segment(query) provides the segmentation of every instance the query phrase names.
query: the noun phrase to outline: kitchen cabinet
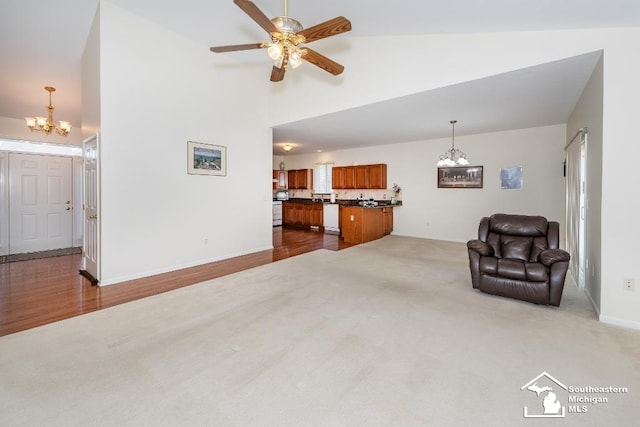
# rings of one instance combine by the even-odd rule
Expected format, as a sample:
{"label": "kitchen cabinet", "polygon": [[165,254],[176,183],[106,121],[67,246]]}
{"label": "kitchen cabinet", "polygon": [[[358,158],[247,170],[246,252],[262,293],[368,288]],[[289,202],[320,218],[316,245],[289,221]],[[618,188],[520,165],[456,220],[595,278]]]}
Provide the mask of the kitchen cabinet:
{"label": "kitchen cabinet", "polygon": [[383,233],[384,235],[388,235],[392,233],[393,229],[393,207],[383,207],[382,209],[381,207],[383,218]]}
{"label": "kitchen cabinet", "polygon": [[344,166],[340,167],[332,167],[332,185],[333,189],[356,189],[355,172],[355,168],[350,166]]}
{"label": "kitchen cabinet", "polygon": [[287,178],[288,189],[313,189],[313,169],[301,169],[299,170],[289,170]]}
{"label": "kitchen cabinet", "polygon": [[288,171],[284,170],[273,170],[273,189],[285,190],[288,189]]}
{"label": "kitchen cabinet", "polygon": [[355,171],[355,188],[360,189],[365,189],[369,188],[368,185],[367,166],[363,165],[354,167]]}
{"label": "kitchen cabinet", "polygon": [[368,189],[387,189],[387,164],[375,164],[366,166],[367,186]]}
{"label": "kitchen cabinet", "polygon": [[366,208],[357,206],[340,206],[340,230],[345,242],[350,243],[363,243],[381,238],[385,235],[391,233],[393,226],[393,207]]}
{"label": "kitchen cabinet", "polygon": [[345,182],[344,173],[346,168],[344,167],[338,167],[334,166],[332,169],[332,188],[335,189],[342,189],[346,188],[345,186]]}
{"label": "kitchen cabinet", "polygon": [[313,226],[316,227],[323,227],[323,204],[321,203],[290,201],[283,201],[283,225],[306,228]]}
{"label": "kitchen cabinet", "polygon": [[323,204],[321,203],[313,203],[312,205],[312,209],[310,219],[310,226],[317,227],[322,227],[323,225]]}
{"label": "kitchen cabinet", "polygon": [[373,164],[371,165],[345,166],[333,168],[332,176],[334,189],[386,189],[387,185],[387,164]]}

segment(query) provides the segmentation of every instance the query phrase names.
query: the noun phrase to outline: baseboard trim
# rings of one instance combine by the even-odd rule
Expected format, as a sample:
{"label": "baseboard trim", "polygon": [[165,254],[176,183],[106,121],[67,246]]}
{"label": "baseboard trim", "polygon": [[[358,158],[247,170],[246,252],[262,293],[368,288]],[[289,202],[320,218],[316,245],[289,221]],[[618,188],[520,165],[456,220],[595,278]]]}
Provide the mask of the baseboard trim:
{"label": "baseboard trim", "polygon": [[599,315],[599,321],[603,323],[614,325],[637,330],[640,330],[640,322],[633,321],[627,320],[605,315]]}

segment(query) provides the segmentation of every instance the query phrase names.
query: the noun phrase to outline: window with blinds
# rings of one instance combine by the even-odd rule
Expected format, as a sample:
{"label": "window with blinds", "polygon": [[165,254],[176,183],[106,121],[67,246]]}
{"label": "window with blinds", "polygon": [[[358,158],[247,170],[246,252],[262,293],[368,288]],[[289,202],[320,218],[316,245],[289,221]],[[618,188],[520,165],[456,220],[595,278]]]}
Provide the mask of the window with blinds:
{"label": "window with blinds", "polygon": [[314,175],[313,179],[314,187],[314,193],[319,194],[332,194],[332,171],[333,163],[324,163],[322,164],[316,164],[314,168]]}

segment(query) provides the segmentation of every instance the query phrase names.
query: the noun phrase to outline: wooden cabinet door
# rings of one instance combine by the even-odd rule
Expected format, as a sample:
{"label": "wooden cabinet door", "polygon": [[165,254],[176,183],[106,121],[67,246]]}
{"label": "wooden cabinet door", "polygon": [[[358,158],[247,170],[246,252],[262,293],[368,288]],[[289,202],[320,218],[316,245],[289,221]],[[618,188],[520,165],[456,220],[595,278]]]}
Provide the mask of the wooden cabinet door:
{"label": "wooden cabinet door", "polygon": [[345,180],[345,167],[333,167],[332,170],[332,188],[335,189],[342,189],[346,188],[344,180]]}
{"label": "wooden cabinet door", "polygon": [[356,166],[355,169],[355,188],[358,189],[364,189],[368,188],[367,170],[367,166],[362,165],[364,166]]}
{"label": "wooden cabinet door", "polygon": [[323,227],[323,204],[321,203],[315,203],[314,205],[313,203],[313,208],[311,214],[311,221],[310,225],[313,226]]}
{"label": "wooden cabinet door", "polygon": [[294,223],[293,216],[293,210],[294,210],[291,202],[284,201],[283,204],[283,225],[289,225]]}
{"label": "wooden cabinet door", "polygon": [[274,178],[277,182],[273,183],[278,186],[276,187],[279,189],[287,189],[288,187],[288,172],[285,170],[277,170],[275,174]]}
{"label": "wooden cabinet door", "polygon": [[343,172],[344,174],[344,187],[342,188],[349,189],[353,189],[357,188],[356,183],[356,167],[352,166],[348,166],[350,167],[345,167]]}
{"label": "wooden cabinet door", "polygon": [[289,189],[312,189],[313,181],[313,169],[302,169],[300,170],[289,170],[287,180]]}
{"label": "wooden cabinet door", "polygon": [[313,204],[308,203],[306,204],[300,204],[300,210],[299,208],[300,216],[300,224],[304,226],[310,226],[311,224],[311,220],[312,214]]}
{"label": "wooden cabinet door", "polygon": [[383,213],[384,235],[390,235],[393,230],[393,208],[391,207],[384,207],[386,208],[382,208]]}
{"label": "wooden cabinet door", "polygon": [[296,177],[297,175],[295,170],[289,170],[288,173],[287,181],[288,189],[297,189],[296,182]]}
{"label": "wooden cabinet door", "polygon": [[367,165],[366,169],[367,181],[367,188],[372,189],[386,189],[387,185],[386,169],[387,169],[386,164],[375,164],[373,165]]}
{"label": "wooden cabinet door", "polygon": [[308,170],[305,169],[296,171],[297,173],[296,180],[296,184],[298,189],[308,189],[309,187],[307,172]]}

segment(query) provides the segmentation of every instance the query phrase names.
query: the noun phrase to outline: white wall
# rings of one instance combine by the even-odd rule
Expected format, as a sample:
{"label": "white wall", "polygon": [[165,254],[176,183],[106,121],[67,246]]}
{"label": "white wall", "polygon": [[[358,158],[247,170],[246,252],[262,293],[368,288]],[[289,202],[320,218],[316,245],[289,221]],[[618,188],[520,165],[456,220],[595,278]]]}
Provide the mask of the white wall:
{"label": "white wall", "polygon": [[[271,175],[271,133],[265,122],[266,87],[264,76],[253,70],[243,71],[231,66],[220,66],[208,49],[103,1],[100,7],[100,115],[102,183],[102,285],[271,248],[272,242],[270,181],[264,178]],[[187,144],[189,140],[227,146],[227,177],[187,175]]]}
{"label": "white wall", "polygon": [[633,327],[640,329],[640,286],[633,292],[624,290],[622,284],[624,278],[632,278],[640,284],[640,264],[637,257],[640,238],[640,229],[637,218],[640,211],[640,200],[636,187],[638,180],[636,167],[624,167],[622,159],[640,159],[640,144],[636,143],[637,125],[637,101],[640,97],[640,52],[637,47],[640,43],[640,28],[629,31],[615,43],[607,44],[604,55],[603,101],[602,206],[601,311],[600,319],[606,322]]}
{"label": "white wall", "polygon": [[[580,128],[587,127],[587,159],[586,228],[586,250],[587,270],[585,278],[585,290],[598,314],[601,310],[601,232],[602,188],[603,110],[603,67],[604,58],[601,57],[593,72],[591,77],[567,124],[567,141],[570,141]],[[573,143],[579,144],[579,137]]]}
{"label": "white wall", "polygon": [[[483,189],[437,189],[437,170],[436,163],[440,154],[450,147],[450,139],[429,140],[305,155],[292,155],[284,157],[287,169],[310,168],[317,162],[333,161],[338,166],[356,164],[386,163],[389,189],[395,182],[401,186],[403,205],[394,210],[394,234],[462,242],[476,237],[480,218],[496,213],[512,213],[538,215],[560,222],[563,233],[565,225],[564,207],[565,199],[564,178],[562,172],[563,152],[566,129],[564,125],[544,127],[457,137],[456,146],[466,152],[473,165],[482,165],[484,169]],[[500,185],[500,168],[523,166],[524,187],[520,190],[501,190]],[[276,157],[273,164],[278,164],[280,157]]]}
{"label": "white wall", "polygon": [[81,114],[82,118],[82,141],[100,132],[100,84],[101,86],[100,74],[100,7],[97,7],[83,52],[81,61],[82,73],[81,92],[82,108]]}

